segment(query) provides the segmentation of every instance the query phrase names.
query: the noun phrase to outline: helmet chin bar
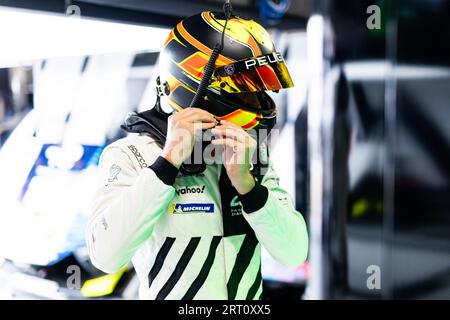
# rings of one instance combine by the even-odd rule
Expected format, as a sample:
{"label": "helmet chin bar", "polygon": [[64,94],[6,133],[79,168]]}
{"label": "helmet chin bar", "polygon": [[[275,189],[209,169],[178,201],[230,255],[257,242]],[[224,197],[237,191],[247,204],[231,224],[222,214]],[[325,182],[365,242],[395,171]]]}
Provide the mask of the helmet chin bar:
{"label": "helmet chin bar", "polygon": [[239,97],[237,94],[233,94],[222,90],[220,93],[220,99],[224,100],[228,107],[233,107],[233,109],[241,109],[255,113],[261,114],[265,117],[269,117],[275,112],[276,106],[272,98],[264,91],[252,93],[257,96],[258,102],[258,107],[254,107],[250,105],[241,99]]}
{"label": "helmet chin bar", "polygon": [[265,92],[260,92],[256,93],[258,97],[260,104],[260,108],[252,107],[248,106],[247,104],[243,104],[243,101],[234,97],[234,95],[229,93],[223,92],[219,95],[210,90],[207,90],[205,99],[203,105],[205,110],[214,110],[214,105],[222,107],[228,109],[232,112],[238,109],[240,109],[251,112],[261,114],[263,118],[259,121],[260,123],[253,129],[266,129],[269,133],[271,129],[275,126],[276,122],[276,107],[275,103],[271,97]]}

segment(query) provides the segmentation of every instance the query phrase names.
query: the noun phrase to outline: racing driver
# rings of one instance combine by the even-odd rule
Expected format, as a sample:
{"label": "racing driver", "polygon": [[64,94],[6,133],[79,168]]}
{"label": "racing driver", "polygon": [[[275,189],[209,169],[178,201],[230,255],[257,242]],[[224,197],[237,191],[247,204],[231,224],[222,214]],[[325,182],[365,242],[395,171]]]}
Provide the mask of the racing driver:
{"label": "racing driver", "polygon": [[[255,21],[223,13],[203,12],[182,21],[170,32],[159,58],[160,72],[156,82],[157,101],[155,107],[140,113],[130,113],[122,126],[130,135],[107,146],[103,152],[99,164],[104,173],[104,180],[94,196],[91,215],[86,232],[86,240],[92,264],[106,273],[115,273],[131,261],[140,280],[140,299],[262,299],[261,246],[276,260],[285,266],[298,266],[306,260],[308,249],[308,235],[303,216],[295,210],[290,197],[279,185],[278,178],[272,167],[265,143],[257,142],[257,130],[270,130],[276,121],[276,106],[266,91],[276,91],[294,86],[281,54],[277,52],[267,31]],[[210,132],[215,137],[207,144],[202,141],[200,149],[213,146],[216,153],[221,155],[222,163],[210,163],[190,161],[198,139],[205,132]],[[214,69],[201,102],[194,106],[190,105],[198,89],[217,42],[222,44],[221,50],[214,63]]]}

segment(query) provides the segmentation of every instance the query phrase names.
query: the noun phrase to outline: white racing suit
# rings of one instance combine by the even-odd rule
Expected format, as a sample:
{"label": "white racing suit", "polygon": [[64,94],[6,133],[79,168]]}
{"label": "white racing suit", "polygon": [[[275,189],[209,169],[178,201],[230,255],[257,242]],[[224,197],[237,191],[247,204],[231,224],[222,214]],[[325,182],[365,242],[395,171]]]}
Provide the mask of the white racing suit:
{"label": "white racing suit", "polygon": [[140,299],[260,299],[262,292],[261,265],[261,245],[279,262],[288,266],[297,266],[305,261],[308,249],[308,236],[303,216],[294,209],[289,195],[279,186],[277,176],[271,167],[254,189],[245,195],[226,199],[226,192],[220,188],[220,179],[228,179],[223,165],[209,165],[203,173],[191,176],[183,175],[165,159],[160,157],[161,149],[153,139],[146,135],[133,134],[109,145],[104,151],[100,159],[100,166],[104,173],[104,183],[95,194],[92,207],[92,213],[86,231],[86,240],[92,263],[101,270],[108,273],[114,273],[131,260],[140,281]]}

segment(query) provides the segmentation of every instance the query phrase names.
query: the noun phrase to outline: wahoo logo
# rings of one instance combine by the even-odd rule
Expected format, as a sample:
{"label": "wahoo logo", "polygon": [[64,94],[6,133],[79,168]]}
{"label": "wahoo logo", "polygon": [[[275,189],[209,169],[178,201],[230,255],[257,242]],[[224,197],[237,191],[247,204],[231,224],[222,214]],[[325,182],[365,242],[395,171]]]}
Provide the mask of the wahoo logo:
{"label": "wahoo logo", "polygon": [[181,214],[200,213],[214,213],[214,204],[212,203],[193,203],[177,204],[171,203],[170,206],[169,210],[171,214]]}
{"label": "wahoo logo", "polygon": [[176,189],[176,193],[178,196],[181,195],[187,194],[204,193],[205,187],[205,185],[204,185],[200,187],[190,187],[186,186],[178,189]]}
{"label": "wahoo logo", "polygon": [[250,69],[252,67],[256,67],[256,68],[270,64],[278,63],[279,62],[283,62],[284,60],[280,52],[275,52],[270,54],[261,56],[245,61],[245,65],[246,69]]}

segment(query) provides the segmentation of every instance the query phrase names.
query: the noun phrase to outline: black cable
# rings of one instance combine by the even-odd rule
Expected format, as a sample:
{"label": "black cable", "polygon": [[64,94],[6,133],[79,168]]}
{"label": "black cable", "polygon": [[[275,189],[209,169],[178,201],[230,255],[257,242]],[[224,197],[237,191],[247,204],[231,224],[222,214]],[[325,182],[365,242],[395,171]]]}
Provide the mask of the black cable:
{"label": "black cable", "polygon": [[232,12],[232,8],[231,4],[229,0],[227,0],[223,7],[224,14],[226,19],[222,33],[221,40],[221,44],[217,43],[214,47],[209,60],[207,64],[204,69],[203,76],[201,80],[195,95],[193,99],[190,104],[190,107],[201,107],[201,102],[204,98],[207,88],[210,83],[211,78],[214,71],[215,63],[219,55],[222,51],[224,46],[224,41],[226,29],[228,21],[231,16]]}
{"label": "black cable", "polygon": [[194,97],[190,104],[190,107],[200,107],[200,103],[204,96],[208,85],[209,85],[213,71],[214,71],[215,63],[219,54],[222,50],[220,44],[216,44],[212,52],[209,60],[204,70],[204,73]]}

